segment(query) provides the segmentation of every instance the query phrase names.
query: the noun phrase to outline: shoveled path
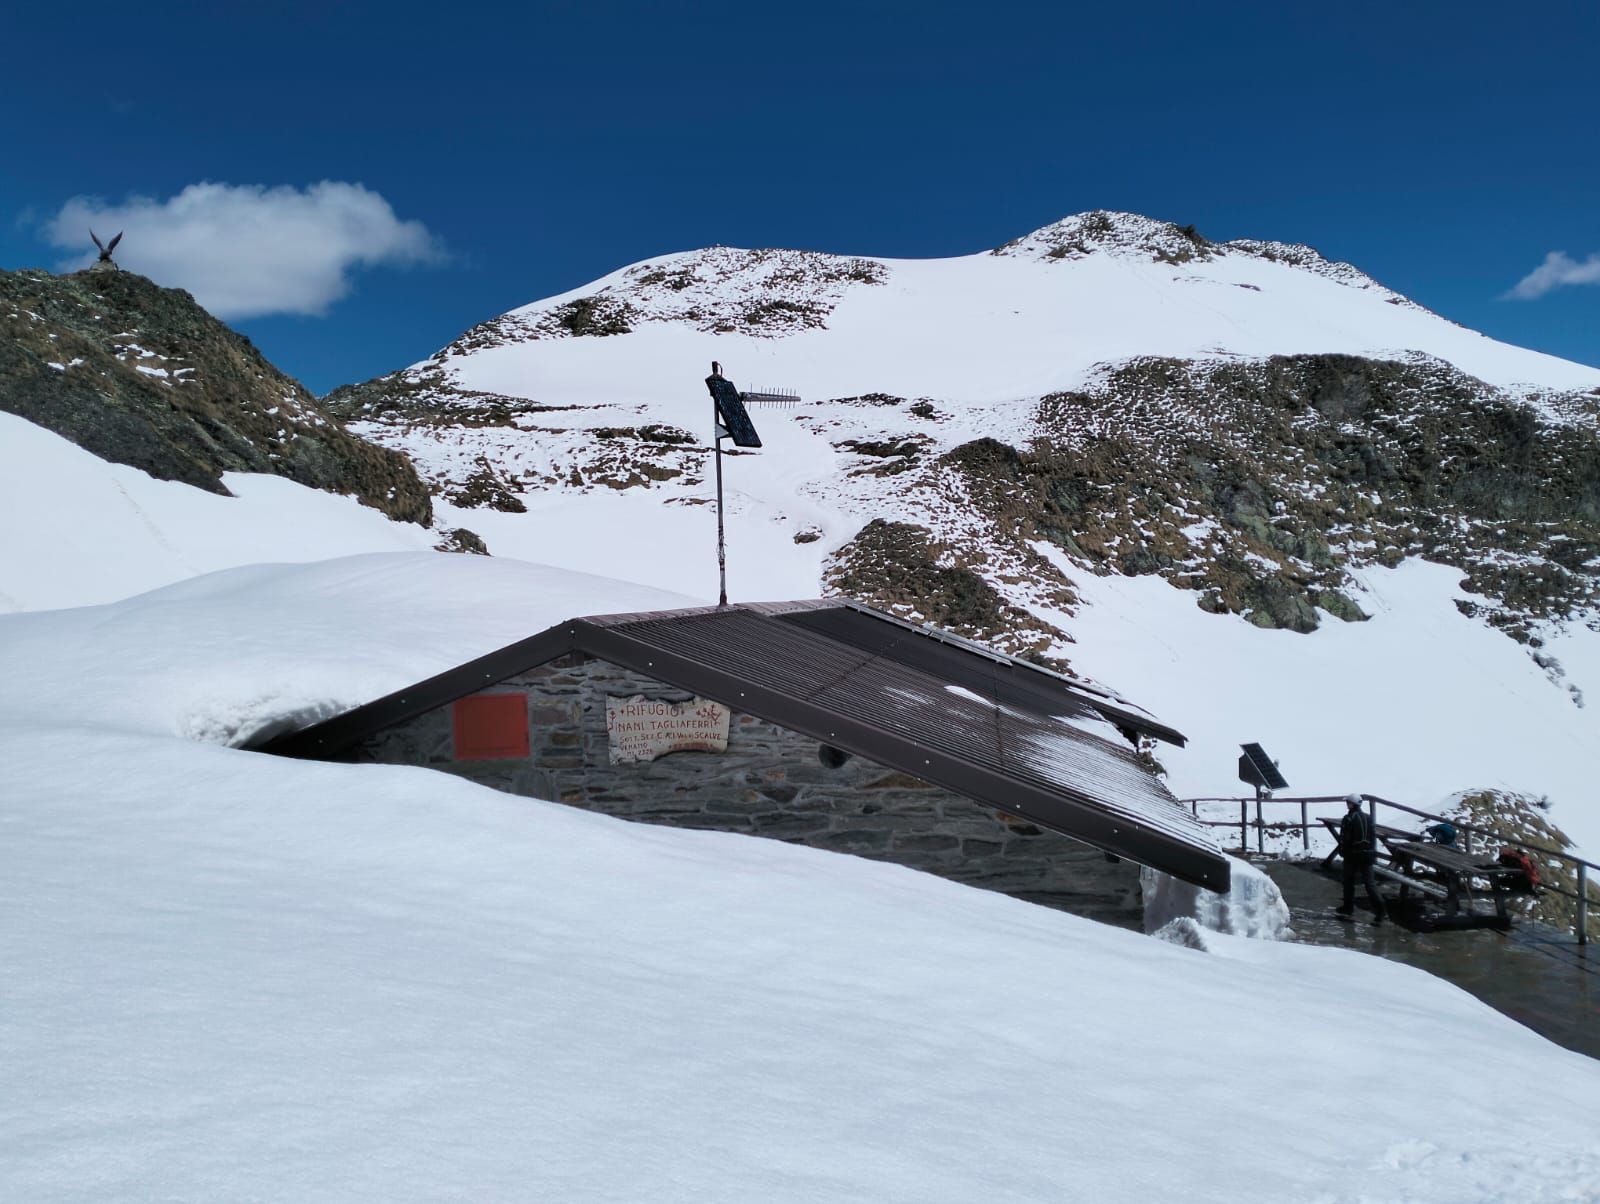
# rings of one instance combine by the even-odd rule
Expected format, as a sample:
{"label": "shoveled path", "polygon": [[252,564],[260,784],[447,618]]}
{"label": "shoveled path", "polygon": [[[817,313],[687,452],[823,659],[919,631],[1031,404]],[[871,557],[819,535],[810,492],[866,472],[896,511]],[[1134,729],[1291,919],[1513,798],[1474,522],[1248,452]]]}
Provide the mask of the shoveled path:
{"label": "shoveled path", "polygon": [[1257,863],[1277,883],[1293,914],[1294,939],[1305,943],[1345,946],[1412,965],[1452,982],[1557,1044],[1600,1059],[1600,945],[1578,946],[1571,936],[1544,925],[1517,920],[1509,933],[1483,929],[1418,933],[1392,923],[1374,927],[1362,890],[1357,891],[1357,912],[1353,921],[1342,920],[1333,914],[1343,897],[1339,880],[1292,862],[1271,860]]}

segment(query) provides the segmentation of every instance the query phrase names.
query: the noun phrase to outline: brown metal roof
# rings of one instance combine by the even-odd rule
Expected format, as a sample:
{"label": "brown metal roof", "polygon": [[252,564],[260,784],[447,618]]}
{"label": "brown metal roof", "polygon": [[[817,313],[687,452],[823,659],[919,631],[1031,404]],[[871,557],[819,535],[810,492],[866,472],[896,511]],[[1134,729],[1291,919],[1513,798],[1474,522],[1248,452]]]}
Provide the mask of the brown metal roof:
{"label": "brown metal roof", "polygon": [[370,734],[572,651],[598,657],[746,712],[1199,885],[1227,890],[1228,868],[1214,841],[1121,740],[1095,733],[1102,721],[1181,742],[1182,737],[1124,700],[928,628],[915,627],[853,603],[826,600],[578,618],[308,729],[270,740],[259,751],[314,758],[335,757]]}

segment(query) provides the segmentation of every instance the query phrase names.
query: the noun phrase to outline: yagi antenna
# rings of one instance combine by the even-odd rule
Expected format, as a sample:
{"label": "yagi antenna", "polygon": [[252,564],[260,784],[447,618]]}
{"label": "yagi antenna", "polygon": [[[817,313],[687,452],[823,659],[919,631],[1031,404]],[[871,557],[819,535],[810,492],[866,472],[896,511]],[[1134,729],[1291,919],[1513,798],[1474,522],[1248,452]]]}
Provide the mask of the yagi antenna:
{"label": "yagi antenna", "polygon": [[741,397],[746,406],[764,406],[780,408],[788,408],[798,405],[801,400],[800,395],[796,392],[778,389],[761,389],[741,393]]}
{"label": "yagi antenna", "polygon": [[722,456],[722,440],[730,438],[737,447],[758,448],[763,446],[749,415],[748,406],[791,406],[799,403],[799,393],[783,390],[766,390],[744,393],[723,375],[720,363],[713,360],[711,374],[705,381],[714,403],[714,434],[716,473],[717,548],[719,572],[719,606],[727,606],[725,525]]}

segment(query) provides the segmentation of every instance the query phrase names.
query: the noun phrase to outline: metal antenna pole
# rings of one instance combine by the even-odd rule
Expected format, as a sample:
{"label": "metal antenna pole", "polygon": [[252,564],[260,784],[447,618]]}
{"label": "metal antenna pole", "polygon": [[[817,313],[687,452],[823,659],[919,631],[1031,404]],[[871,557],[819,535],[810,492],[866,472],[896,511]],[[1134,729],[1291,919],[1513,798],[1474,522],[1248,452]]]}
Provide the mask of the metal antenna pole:
{"label": "metal antenna pole", "polygon": [[722,429],[720,421],[720,414],[714,401],[713,416],[716,470],[717,508],[717,551],[719,570],[719,607],[727,606],[725,541],[724,528],[724,507],[722,461]]}

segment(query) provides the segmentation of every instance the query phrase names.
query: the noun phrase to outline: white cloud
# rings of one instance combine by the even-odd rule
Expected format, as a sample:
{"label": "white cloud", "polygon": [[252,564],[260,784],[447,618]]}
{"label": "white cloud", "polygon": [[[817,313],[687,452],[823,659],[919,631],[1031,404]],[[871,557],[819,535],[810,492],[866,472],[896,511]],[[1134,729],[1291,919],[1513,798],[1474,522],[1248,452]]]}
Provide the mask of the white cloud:
{"label": "white cloud", "polygon": [[[195,183],[167,200],[133,196],[118,205],[87,197],[72,198],[45,225],[45,236],[57,247],[81,247],[88,243],[91,226],[104,242],[121,230],[126,236],[115,252],[118,263],[163,285],[188,289],[200,303],[222,318],[241,318],[275,313],[320,314],[350,291],[352,268],[434,262],[442,257],[435,239],[418,220],[401,221],[384,197],[358,184],[324,181],[305,188]],[[91,244],[86,254],[62,263],[63,268],[82,267],[96,258]]]}
{"label": "white cloud", "polygon": [[1556,251],[1548,254],[1542,264],[1524,278],[1505,295],[1514,299],[1535,299],[1543,296],[1557,288],[1571,285],[1600,284],[1600,254],[1593,254],[1582,262],[1574,260],[1564,252]]}

